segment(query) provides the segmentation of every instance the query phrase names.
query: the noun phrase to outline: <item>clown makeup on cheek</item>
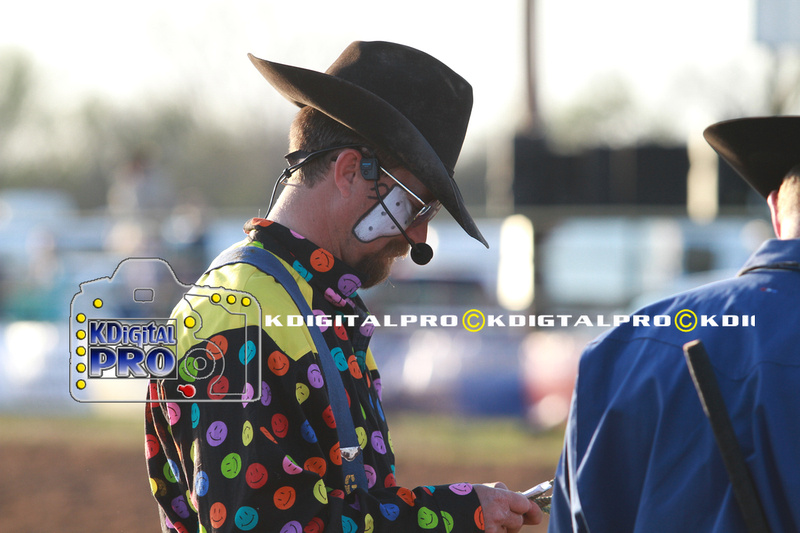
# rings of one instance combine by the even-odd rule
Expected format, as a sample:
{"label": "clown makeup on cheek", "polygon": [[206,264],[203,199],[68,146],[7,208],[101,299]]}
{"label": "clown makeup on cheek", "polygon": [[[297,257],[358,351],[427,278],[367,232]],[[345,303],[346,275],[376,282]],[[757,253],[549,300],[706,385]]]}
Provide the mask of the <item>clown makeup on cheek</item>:
{"label": "clown makeup on cheek", "polygon": [[388,208],[392,216],[402,225],[403,229],[407,228],[414,216],[414,209],[405,191],[398,186],[394,186],[384,198],[383,205],[379,202],[370,210],[362,216],[353,228],[353,232],[359,241],[366,243],[370,242],[380,237],[400,235],[401,233],[390,216],[387,215],[384,205]]}

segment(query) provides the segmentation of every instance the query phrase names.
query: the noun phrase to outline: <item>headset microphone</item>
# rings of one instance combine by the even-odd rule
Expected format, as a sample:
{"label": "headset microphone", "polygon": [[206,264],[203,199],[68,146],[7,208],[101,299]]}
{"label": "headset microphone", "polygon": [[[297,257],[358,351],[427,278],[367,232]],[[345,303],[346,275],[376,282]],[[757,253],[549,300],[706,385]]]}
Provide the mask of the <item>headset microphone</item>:
{"label": "headset microphone", "polygon": [[408,242],[411,247],[410,256],[414,263],[421,266],[429,263],[433,256],[433,250],[428,244],[423,242],[417,243],[410,238],[396,219],[386,206],[378,194],[379,200],[385,211],[395,225],[400,231],[402,235]]}
{"label": "headset microphone", "polygon": [[412,247],[410,254],[412,261],[419,265],[425,265],[433,258],[433,249],[426,243],[414,243],[409,239],[408,239]]}
{"label": "headset microphone", "polygon": [[414,263],[421,266],[429,263],[433,256],[433,250],[428,244],[423,242],[419,243],[414,242],[407,234],[400,223],[396,219],[384,202],[377,187],[379,165],[376,158],[362,158],[361,163],[361,172],[363,177],[367,180],[373,182],[378,199],[385,212],[390,218],[402,235],[408,242],[411,247],[410,257]]}

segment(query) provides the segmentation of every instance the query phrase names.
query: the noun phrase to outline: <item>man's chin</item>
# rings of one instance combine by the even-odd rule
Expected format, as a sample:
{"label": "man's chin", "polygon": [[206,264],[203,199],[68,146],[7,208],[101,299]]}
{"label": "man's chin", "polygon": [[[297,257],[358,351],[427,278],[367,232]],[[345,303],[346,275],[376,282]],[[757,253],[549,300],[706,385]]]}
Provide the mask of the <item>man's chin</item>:
{"label": "man's chin", "polygon": [[356,267],[364,276],[362,280],[362,287],[366,289],[374,286],[386,280],[391,272],[392,265],[398,259],[406,256],[410,250],[410,245],[404,240],[399,240],[395,241],[391,241],[380,251],[363,259]]}

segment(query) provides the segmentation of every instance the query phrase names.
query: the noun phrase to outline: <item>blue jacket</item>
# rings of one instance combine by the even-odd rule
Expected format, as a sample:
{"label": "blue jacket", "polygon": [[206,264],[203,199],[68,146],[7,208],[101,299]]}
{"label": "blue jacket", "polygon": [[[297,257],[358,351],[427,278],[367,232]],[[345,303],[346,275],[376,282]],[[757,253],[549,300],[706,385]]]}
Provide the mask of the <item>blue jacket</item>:
{"label": "blue jacket", "polygon": [[[582,355],[553,496],[549,532],[708,532],[733,533],[745,530],[711,427],[704,414],[685,362],[682,346],[693,339],[701,339],[708,352],[739,441],[773,532],[800,531],[800,240],[768,240],[753,255],[736,278],[714,283],[655,303],[633,314],[642,318],[637,326],[631,322],[609,331],[590,344]],[[697,325],[686,309],[697,315]]]}

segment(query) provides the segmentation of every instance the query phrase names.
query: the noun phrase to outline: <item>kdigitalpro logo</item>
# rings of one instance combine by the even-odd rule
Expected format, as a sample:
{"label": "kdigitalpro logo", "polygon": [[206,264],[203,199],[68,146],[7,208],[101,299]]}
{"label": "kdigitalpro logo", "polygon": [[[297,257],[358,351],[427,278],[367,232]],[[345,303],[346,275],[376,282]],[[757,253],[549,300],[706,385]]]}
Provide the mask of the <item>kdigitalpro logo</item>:
{"label": "kdigitalpro logo", "polygon": [[[252,294],[223,288],[180,284],[167,261],[155,258],[138,258],[122,261],[111,277],[84,282],[71,302],[70,315],[70,394],[77,402],[143,402],[148,381],[155,379],[171,383],[164,391],[175,391],[162,401],[195,401],[199,386],[211,392],[215,401],[256,400],[260,398],[260,330],[261,308]],[[239,331],[243,337],[236,372],[226,365],[227,342],[214,334],[221,324],[227,329]]]}
{"label": "kdigitalpro logo", "polygon": [[688,332],[693,330],[698,324],[698,317],[691,309],[684,309],[677,312],[674,318],[674,322],[677,329],[683,332]]}
{"label": "kdigitalpro logo", "polygon": [[484,328],[486,324],[486,317],[483,312],[477,309],[471,309],[466,311],[462,317],[462,324],[465,329],[470,332],[477,332]]}

